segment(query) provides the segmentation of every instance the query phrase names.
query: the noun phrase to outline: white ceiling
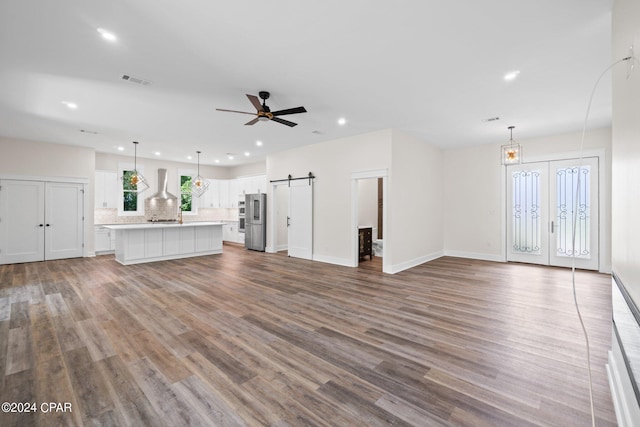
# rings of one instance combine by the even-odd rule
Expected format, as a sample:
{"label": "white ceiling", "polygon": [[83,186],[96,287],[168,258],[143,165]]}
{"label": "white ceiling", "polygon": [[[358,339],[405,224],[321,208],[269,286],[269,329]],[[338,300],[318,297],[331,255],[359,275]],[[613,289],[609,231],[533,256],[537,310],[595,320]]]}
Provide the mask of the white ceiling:
{"label": "white ceiling", "polygon": [[[515,125],[515,140],[581,130],[591,89],[598,76],[610,63],[611,0],[406,0],[398,2],[378,0],[273,0],[269,1],[153,0],[3,0],[0,4],[0,136],[94,147],[99,152],[113,152],[120,145],[131,155],[134,140],[139,141],[139,156],[150,157],[159,150],[163,159],[182,161],[200,149],[202,164],[232,165],[263,160],[267,153],[386,128],[398,128],[443,148],[508,140],[508,125]],[[300,124],[292,128],[273,122],[244,126],[251,116],[215,111],[219,108],[254,111],[245,94],[256,94],[263,89],[273,93],[267,103],[273,111],[303,105],[309,113],[282,117]],[[589,127],[609,126],[611,116],[610,79],[603,79],[592,106]],[[120,79],[124,73],[152,81],[150,86],[137,85]],[[117,42],[107,42],[96,30],[101,27],[117,34]],[[521,71],[517,79],[507,83],[502,76],[513,70]],[[75,102],[79,107],[72,111],[61,102]],[[226,152],[239,154],[233,162],[226,158]],[[348,120],[344,127],[335,123],[340,116]],[[255,140],[263,140],[264,147],[255,147]],[[487,123],[489,117],[500,117],[499,121]]]}

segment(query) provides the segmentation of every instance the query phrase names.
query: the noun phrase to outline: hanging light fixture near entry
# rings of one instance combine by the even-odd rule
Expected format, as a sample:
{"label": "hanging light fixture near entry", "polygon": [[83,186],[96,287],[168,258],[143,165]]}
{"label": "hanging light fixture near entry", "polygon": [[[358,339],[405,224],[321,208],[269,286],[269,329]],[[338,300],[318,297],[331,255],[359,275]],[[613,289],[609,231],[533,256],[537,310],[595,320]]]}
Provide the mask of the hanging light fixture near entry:
{"label": "hanging light fixture near entry", "polygon": [[514,143],[513,136],[513,130],[516,126],[509,126],[508,128],[510,131],[510,139],[509,144],[501,145],[501,160],[503,165],[516,164],[522,163],[521,157],[522,151],[520,143]]}
{"label": "hanging light fixture near entry", "polygon": [[206,192],[210,184],[207,180],[200,175],[199,168],[199,160],[201,152],[197,150],[198,158],[198,169],[197,176],[192,179],[191,188],[193,196],[199,197]]}
{"label": "hanging light fixture near entry", "polygon": [[137,148],[138,142],[133,140],[134,148],[134,166],[133,170],[125,170],[121,179],[123,182],[125,191],[129,191],[137,193],[141,193],[148,189],[149,185],[146,179],[137,169]]}

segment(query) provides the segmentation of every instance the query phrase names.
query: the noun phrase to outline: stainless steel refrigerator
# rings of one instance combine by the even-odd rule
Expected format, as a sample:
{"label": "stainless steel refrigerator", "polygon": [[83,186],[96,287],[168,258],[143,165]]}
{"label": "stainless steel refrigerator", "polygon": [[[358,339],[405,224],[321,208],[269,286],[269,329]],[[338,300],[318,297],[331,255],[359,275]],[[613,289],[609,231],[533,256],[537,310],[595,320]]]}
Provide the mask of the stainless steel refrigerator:
{"label": "stainless steel refrigerator", "polygon": [[257,194],[245,194],[245,248],[258,251],[265,251],[266,243],[266,194],[261,193]]}

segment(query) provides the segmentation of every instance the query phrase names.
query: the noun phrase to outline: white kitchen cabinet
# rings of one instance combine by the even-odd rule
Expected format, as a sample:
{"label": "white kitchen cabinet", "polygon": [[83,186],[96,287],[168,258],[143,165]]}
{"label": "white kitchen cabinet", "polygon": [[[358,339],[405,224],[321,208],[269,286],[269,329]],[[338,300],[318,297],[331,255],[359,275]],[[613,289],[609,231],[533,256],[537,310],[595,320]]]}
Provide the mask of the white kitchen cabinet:
{"label": "white kitchen cabinet", "polygon": [[229,192],[229,205],[226,207],[233,208],[237,208],[238,206],[239,195],[238,188],[238,183],[237,179],[231,179],[233,180],[228,180]]}
{"label": "white kitchen cabinet", "polygon": [[213,179],[208,179],[209,185],[208,189],[199,199],[198,208],[220,208],[220,199],[219,190],[220,186],[219,181],[221,180]]}
{"label": "white kitchen cabinet", "polygon": [[252,177],[251,176],[251,180],[252,194],[257,193],[266,193],[267,191],[267,182],[266,175],[257,175]]}
{"label": "white kitchen cabinet", "polygon": [[108,171],[95,171],[95,208],[117,208],[118,198],[118,178],[116,172]]}
{"label": "white kitchen cabinet", "polygon": [[108,229],[100,225],[96,225],[94,228],[94,251],[96,255],[113,252],[115,249],[115,233]]}
{"label": "white kitchen cabinet", "polygon": [[239,177],[238,179],[237,177],[238,189],[238,194],[243,196],[246,194],[251,194],[250,187],[251,189],[251,177]]}
{"label": "white kitchen cabinet", "polygon": [[229,187],[228,180],[219,180],[219,207],[224,208],[228,207],[229,203],[230,205],[229,198]]}
{"label": "white kitchen cabinet", "polygon": [[180,224],[146,224],[124,225],[110,225],[104,226],[116,233],[116,239],[115,260],[125,265],[198,256],[222,253],[222,230],[223,224],[219,222],[195,222]]}
{"label": "white kitchen cabinet", "polygon": [[238,194],[244,195],[246,194],[267,193],[267,182],[266,175],[258,175],[241,177],[237,179],[238,183]]}
{"label": "white kitchen cabinet", "polygon": [[77,183],[33,181],[25,180],[0,180],[0,264],[17,263],[77,257],[83,257],[84,237],[84,185]]}
{"label": "white kitchen cabinet", "polygon": [[223,240],[229,242],[237,242],[238,238],[238,221],[229,221],[224,223],[223,230]]}

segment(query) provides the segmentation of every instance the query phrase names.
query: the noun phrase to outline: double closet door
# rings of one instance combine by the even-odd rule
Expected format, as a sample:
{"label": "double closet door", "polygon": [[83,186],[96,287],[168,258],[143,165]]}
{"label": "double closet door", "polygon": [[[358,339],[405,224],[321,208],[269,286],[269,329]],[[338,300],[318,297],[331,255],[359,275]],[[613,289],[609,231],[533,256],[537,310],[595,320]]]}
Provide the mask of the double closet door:
{"label": "double closet door", "polygon": [[0,180],[0,264],[18,263],[78,257],[82,257],[84,240],[83,227],[84,195],[83,184],[73,183],[11,180]]}
{"label": "double closet door", "polygon": [[575,261],[575,268],[599,270],[599,211],[598,158],[575,159],[532,163],[507,166],[507,260],[512,261],[556,266],[571,267]]}

